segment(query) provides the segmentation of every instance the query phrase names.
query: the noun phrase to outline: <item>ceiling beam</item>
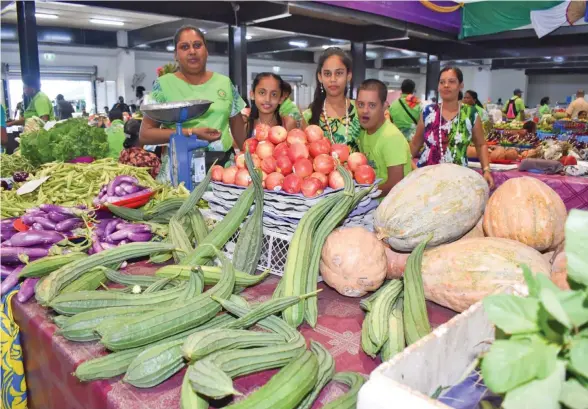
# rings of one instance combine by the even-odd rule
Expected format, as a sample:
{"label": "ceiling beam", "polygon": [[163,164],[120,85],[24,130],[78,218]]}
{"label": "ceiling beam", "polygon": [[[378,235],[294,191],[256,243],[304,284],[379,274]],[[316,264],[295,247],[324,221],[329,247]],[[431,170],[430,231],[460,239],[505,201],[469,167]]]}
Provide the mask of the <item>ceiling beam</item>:
{"label": "ceiling beam", "polygon": [[354,41],[362,36],[360,32],[364,27],[360,27],[326,20],[320,20],[305,16],[294,15],[278,20],[263,22],[255,25],[264,28],[287,31],[313,36],[328,38],[342,39]]}
{"label": "ceiling beam", "polygon": [[387,59],[382,61],[382,68],[419,68],[426,65],[421,63],[420,58],[404,58],[400,59]]}
{"label": "ceiling beam", "polygon": [[[264,53],[273,53],[287,51],[303,50],[309,48],[321,47],[322,45],[329,44],[329,40],[314,37],[304,36],[293,36],[289,37],[285,37],[274,39],[261,40],[248,43],[248,54],[252,55]],[[308,45],[304,47],[290,44],[290,42],[306,43]]]}
{"label": "ceiling beam", "polygon": [[558,69],[554,68],[552,69],[529,69],[525,70],[525,75],[552,75],[556,74],[557,75],[580,74],[584,75],[588,74],[588,68],[560,68]]}
{"label": "ceiling beam", "polygon": [[[519,30],[512,30],[504,32],[492,34],[464,38],[464,41],[471,42],[475,42],[497,40],[509,40],[526,38],[524,39],[532,39],[542,41],[538,38],[534,29],[523,29]],[[569,26],[564,26],[557,29],[544,38],[552,38],[552,36],[562,36],[588,34],[588,25]]]}
{"label": "ceiling beam", "polygon": [[[314,63],[314,53],[309,51],[295,50],[290,51],[285,51],[277,53],[258,54],[252,57],[253,59],[257,59],[273,61],[279,62],[280,61],[291,61],[303,63]],[[249,43],[248,47],[253,43]]]}
{"label": "ceiling beam", "polygon": [[165,22],[134,30],[128,32],[129,44],[130,47],[140,46],[139,45],[155,43],[168,40],[172,40],[176,32],[181,26],[188,25],[199,27],[201,21],[194,19],[185,18],[171,22]]}

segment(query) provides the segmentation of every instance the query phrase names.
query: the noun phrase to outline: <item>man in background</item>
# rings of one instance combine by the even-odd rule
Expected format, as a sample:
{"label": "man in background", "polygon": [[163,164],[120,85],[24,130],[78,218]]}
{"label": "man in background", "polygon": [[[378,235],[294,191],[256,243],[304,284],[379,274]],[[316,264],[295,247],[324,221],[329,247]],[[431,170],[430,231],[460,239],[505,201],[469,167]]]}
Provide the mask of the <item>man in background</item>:
{"label": "man in background", "polygon": [[122,112],[126,112],[130,114],[131,113],[129,105],[128,105],[124,102],[124,98],[123,96],[119,96],[118,103],[114,104],[111,110],[119,110]]}
{"label": "man in background", "polygon": [[67,119],[72,118],[74,110],[74,109],[71,103],[65,100],[63,95],[62,94],[58,94],[56,98],[57,107],[58,115],[57,115],[59,120],[63,120]]}
{"label": "man in background", "polygon": [[578,90],[576,94],[576,99],[570,103],[565,113],[572,119],[576,119],[581,111],[588,111],[588,102],[585,98],[585,90]]}
{"label": "man in background", "polygon": [[410,79],[406,79],[402,82],[401,89],[402,94],[400,98],[392,103],[389,109],[390,119],[402,133],[409,142],[416,131],[416,126],[418,123],[422,109],[421,103],[414,94],[416,86],[415,82]]}
{"label": "man in background", "polygon": [[515,120],[524,121],[525,115],[524,111],[526,110],[524,102],[522,98],[522,91],[518,88],[513,91],[513,95],[514,94],[504,106],[503,111],[505,113],[508,120]]}

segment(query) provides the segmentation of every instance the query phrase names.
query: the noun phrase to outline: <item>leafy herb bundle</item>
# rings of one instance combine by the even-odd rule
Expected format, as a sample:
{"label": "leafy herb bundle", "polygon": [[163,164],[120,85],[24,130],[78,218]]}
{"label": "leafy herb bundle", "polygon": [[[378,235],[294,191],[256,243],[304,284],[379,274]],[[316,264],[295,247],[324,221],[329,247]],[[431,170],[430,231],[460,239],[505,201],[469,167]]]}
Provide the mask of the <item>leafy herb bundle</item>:
{"label": "leafy herb bundle", "polygon": [[566,224],[566,250],[568,278],[571,291],[562,291],[544,275],[534,275],[524,266],[524,273],[530,294],[526,299],[509,294],[488,296],[483,302],[486,313],[496,327],[496,340],[483,358],[481,368],[485,385],[494,393],[504,394],[503,409],[558,409],[562,407],[573,409],[588,409],[588,212],[572,210]]}

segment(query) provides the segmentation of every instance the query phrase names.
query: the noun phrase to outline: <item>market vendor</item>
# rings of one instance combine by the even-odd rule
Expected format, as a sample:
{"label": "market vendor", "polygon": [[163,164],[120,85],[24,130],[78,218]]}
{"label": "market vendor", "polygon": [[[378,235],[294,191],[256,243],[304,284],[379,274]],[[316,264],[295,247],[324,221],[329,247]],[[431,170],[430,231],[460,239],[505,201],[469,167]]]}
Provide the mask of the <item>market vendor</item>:
{"label": "market vendor", "polygon": [[6,127],[6,111],[4,106],[0,104],[0,121],[1,141],[2,149],[8,142],[8,137]]}
{"label": "market vendor", "polygon": [[543,117],[545,115],[550,115],[551,113],[551,109],[549,105],[550,101],[549,97],[546,96],[541,99],[540,104],[539,111],[538,109],[539,114],[539,118]]}
{"label": "market vendor", "polygon": [[123,119],[123,113],[120,108],[115,108],[109,112],[109,116],[110,126],[105,130],[109,147],[108,157],[115,159],[118,159],[123,148],[123,144],[127,138],[124,131],[124,127],[125,123]]}
{"label": "market vendor", "polygon": [[420,156],[417,165],[421,167],[443,163],[452,163],[467,167],[467,148],[473,140],[483,172],[483,176],[491,188],[495,185],[490,171],[488,150],[481,119],[477,111],[469,105],[460,103],[458,99],[459,93],[463,86],[463,73],[459,68],[447,66],[440,71],[438,90],[442,103],[428,105],[424,109],[415,134],[411,142],[411,152],[414,157]]}
{"label": "market vendor", "polygon": [[567,116],[575,120],[578,116],[579,112],[584,111],[588,111],[588,102],[585,98],[585,94],[584,90],[578,90],[576,93],[576,100],[572,101],[566,110]]}
{"label": "market vendor", "polygon": [[343,50],[337,47],[332,47],[325,50],[319,59],[316,74],[317,82],[313,101],[308,109],[304,111],[303,115],[307,124],[320,126],[325,136],[333,143],[347,143],[353,150],[357,150],[357,142],[361,129],[354,101],[347,97],[352,74],[352,60]]}
{"label": "market vendor", "polygon": [[363,129],[358,140],[360,151],[365,154],[368,159],[375,168],[377,179],[381,180],[379,187],[381,191],[381,197],[385,197],[392,188],[411,172],[412,166],[410,147],[405,137],[395,125],[386,119],[385,112],[387,108],[387,88],[384,83],[376,79],[368,79],[361,84],[358,91],[356,104],[360,122]]}
{"label": "market vendor", "polygon": [[515,120],[524,121],[525,117],[525,113],[524,112],[526,108],[524,102],[522,98],[522,91],[518,88],[513,91],[514,95],[506,102],[503,108],[503,112],[508,120]]}
{"label": "market vendor", "polygon": [[[230,160],[234,137],[238,146],[242,146],[245,139],[245,125],[241,112],[245,105],[237,90],[228,77],[218,73],[207,71],[206,65],[208,56],[208,52],[205,38],[203,34],[198,28],[190,26],[183,26],[176,33],[174,37],[175,57],[179,67],[177,72],[166,74],[158,78],[155,82],[150,97],[157,103],[194,100],[208,100],[214,102],[205,114],[199,117],[188,121],[183,124],[183,134],[188,137],[194,135],[211,143],[206,150],[216,152],[218,163],[222,165]],[[171,135],[174,131],[175,125],[166,125],[162,127],[159,123],[144,115],[140,133],[140,145],[155,145],[168,143]]]}
{"label": "market vendor", "polygon": [[422,106],[420,101],[414,94],[416,86],[415,82],[410,79],[405,79],[401,85],[401,91],[402,93],[399,99],[390,104],[389,113],[390,119],[402,133],[409,142],[411,140],[416,130],[416,126],[422,110]]}
{"label": "market vendor", "polygon": [[488,115],[483,105],[479,99],[477,92],[471,90],[467,90],[464,95],[463,99],[463,103],[474,107],[480,116],[482,123],[488,119]]}
{"label": "market vendor", "polygon": [[24,117],[7,123],[7,127],[18,125],[24,125],[26,119],[29,119],[36,116],[46,122],[51,120],[55,120],[54,110],[51,101],[47,95],[40,91],[40,85],[39,80],[36,76],[30,75],[23,76],[24,93],[31,99],[28,106],[24,112]]}

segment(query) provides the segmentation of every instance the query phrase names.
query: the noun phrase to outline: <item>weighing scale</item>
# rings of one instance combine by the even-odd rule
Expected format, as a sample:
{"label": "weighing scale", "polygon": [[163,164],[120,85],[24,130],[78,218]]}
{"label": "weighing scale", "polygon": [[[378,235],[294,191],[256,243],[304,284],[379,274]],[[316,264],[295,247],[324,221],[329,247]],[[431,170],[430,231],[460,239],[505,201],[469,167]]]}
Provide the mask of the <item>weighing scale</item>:
{"label": "weighing scale", "polygon": [[[175,132],[171,135],[169,145],[169,160],[170,176],[173,186],[177,187],[182,181],[187,189],[191,191],[198,181],[192,177],[193,163],[193,151],[203,148],[208,146],[208,142],[198,139],[196,135],[187,138],[182,132],[182,124],[187,121],[202,116],[209,108],[212,104],[212,101],[202,100],[192,100],[187,101],[142,105],[140,109],[142,113],[157,122],[165,124],[176,123],[176,127]],[[201,166],[204,171],[204,158],[203,156]]]}

